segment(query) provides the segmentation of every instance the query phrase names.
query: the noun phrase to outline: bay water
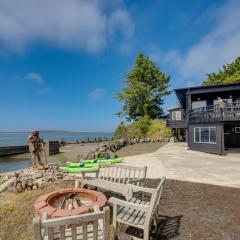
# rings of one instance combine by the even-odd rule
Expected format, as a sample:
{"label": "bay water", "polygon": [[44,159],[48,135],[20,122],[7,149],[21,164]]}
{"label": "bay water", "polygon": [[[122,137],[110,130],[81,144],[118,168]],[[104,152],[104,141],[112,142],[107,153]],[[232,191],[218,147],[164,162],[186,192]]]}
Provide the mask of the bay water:
{"label": "bay water", "polygon": [[[112,133],[88,132],[78,132],[56,131],[40,131],[40,136],[44,141],[51,140],[59,140],[57,141],[63,140],[67,142],[84,141],[89,140],[87,139],[93,140],[96,138],[106,138],[110,139],[113,135]],[[28,167],[32,164],[30,157],[24,157],[20,158],[18,157],[12,156],[10,157],[0,157],[0,173],[19,170]],[[28,144],[27,139],[31,132],[0,132],[0,147],[11,146],[19,146]]]}

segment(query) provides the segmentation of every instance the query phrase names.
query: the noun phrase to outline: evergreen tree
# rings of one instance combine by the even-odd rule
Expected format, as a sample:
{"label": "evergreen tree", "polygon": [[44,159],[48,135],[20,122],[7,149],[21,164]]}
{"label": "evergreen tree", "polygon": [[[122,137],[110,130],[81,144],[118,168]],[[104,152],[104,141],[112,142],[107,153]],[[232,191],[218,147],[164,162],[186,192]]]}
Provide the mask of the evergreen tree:
{"label": "evergreen tree", "polygon": [[208,78],[203,82],[203,85],[216,85],[223,84],[236,83],[240,83],[240,57],[238,57],[230,64],[228,64],[224,65],[222,70],[219,70],[219,72],[215,73],[208,74]]}
{"label": "evergreen tree", "polygon": [[163,114],[162,104],[163,104],[164,97],[170,94],[169,87],[170,76],[167,74],[161,71],[159,67],[152,61],[141,53],[137,57],[134,67],[129,71],[124,82],[125,86],[117,96],[120,101],[123,101],[123,106],[122,111],[117,114],[120,116],[125,116],[129,120],[136,120],[142,117],[147,116],[151,119],[155,119]]}

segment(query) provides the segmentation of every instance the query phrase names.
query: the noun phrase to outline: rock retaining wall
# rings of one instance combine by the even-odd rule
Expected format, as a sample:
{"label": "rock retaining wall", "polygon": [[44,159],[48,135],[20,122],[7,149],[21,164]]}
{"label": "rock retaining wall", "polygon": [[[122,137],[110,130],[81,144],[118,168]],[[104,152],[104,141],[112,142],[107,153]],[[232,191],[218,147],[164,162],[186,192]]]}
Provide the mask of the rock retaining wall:
{"label": "rock retaining wall", "polygon": [[32,169],[26,169],[18,172],[5,174],[0,175],[0,190],[3,191],[8,191],[20,193],[24,191],[29,191],[44,187],[48,185],[50,183],[55,182],[61,180],[73,180],[74,176],[60,171],[58,165],[54,164],[50,164],[49,166],[41,170],[37,170],[33,171]]}
{"label": "rock retaining wall", "polygon": [[121,148],[126,146],[129,145],[146,143],[159,142],[169,142],[169,139],[165,139],[161,138],[157,139],[148,139],[150,138],[144,139],[123,139],[125,138],[117,140],[108,142],[95,150],[95,151],[89,153],[85,158],[86,159],[94,159],[98,157],[112,158],[117,157],[116,155],[116,151],[120,150]]}

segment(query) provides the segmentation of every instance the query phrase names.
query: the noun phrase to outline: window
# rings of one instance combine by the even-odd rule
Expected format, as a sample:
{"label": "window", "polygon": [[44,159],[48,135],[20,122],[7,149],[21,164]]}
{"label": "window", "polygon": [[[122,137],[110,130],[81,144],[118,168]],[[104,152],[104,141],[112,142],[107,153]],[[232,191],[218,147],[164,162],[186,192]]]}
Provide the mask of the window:
{"label": "window", "polygon": [[194,142],[200,142],[200,128],[194,128]]}
{"label": "window", "polygon": [[216,143],[216,129],[217,128],[213,127],[211,128],[210,129],[210,142],[212,143]]}
{"label": "window", "polygon": [[209,128],[207,128],[203,127],[205,128],[200,128],[201,135],[200,133],[201,140],[200,141],[204,143],[210,142],[209,141]]}
{"label": "window", "polygon": [[205,107],[207,106],[207,101],[192,101],[192,109],[195,109]]}
{"label": "window", "polygon": [[194,142],[197,143],[208,143],[215,144],[216,142],[216,127],[195,127],[194,130]]}
{"label": "window", "polygon": [[173,111],[172,114],[172,120],[181,120],[181,111]]}
{"label": "window", "polygon": [[240,127],[235,127],[235,133],[240,133]]}

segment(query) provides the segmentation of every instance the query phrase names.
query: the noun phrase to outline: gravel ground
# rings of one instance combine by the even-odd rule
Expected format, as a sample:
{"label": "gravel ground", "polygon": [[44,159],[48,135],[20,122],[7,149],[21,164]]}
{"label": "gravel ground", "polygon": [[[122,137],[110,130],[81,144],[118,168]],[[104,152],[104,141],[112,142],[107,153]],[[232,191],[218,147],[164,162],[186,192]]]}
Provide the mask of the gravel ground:
{"label": "gravel ground", "polygon": [[[158,226],[158,234],[152,237],[153,239],[160,240],[167,240],[171,239],[178,240],[240,240],[240,210],[239,206],[240,200],[240,189],[223,187],[204,184],[187,182],[172,180],[167,180],[164,189],[161,201],[161,214]],[[32,239],[32,220],[35,214],[33,207],[35,201],[39,196],[59,188],[65,187],[69,187],[70,183],[63,183],[59,184],[53,184],[45,188],[29,192],[25,192],[21,194],[5,193],[0,194],[0,240],[28,240]],[[153,187],[160,181],[156,179],[149,179],[146,184]]]}

